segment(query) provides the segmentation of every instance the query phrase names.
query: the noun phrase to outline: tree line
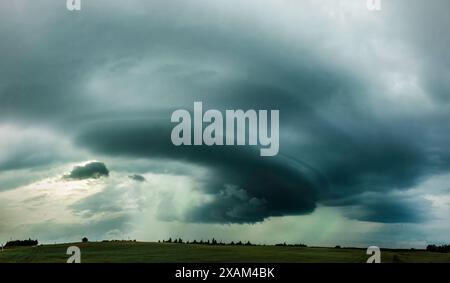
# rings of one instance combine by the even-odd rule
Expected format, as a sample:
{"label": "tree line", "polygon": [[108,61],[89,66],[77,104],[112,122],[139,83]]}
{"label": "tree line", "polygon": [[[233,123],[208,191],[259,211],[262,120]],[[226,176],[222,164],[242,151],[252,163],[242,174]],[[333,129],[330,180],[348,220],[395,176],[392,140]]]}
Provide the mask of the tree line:
{"label": "tree line", "polygon": [[[158,243],[190,244],[206,245],[239,246],[259,246],[262,244],[253,244],[249,241],[245,242],[240,241],[234,242],[235,241],[227,242],[218,241],[214,238],[206,240],[201,240],[185,241],[181,238],[170,238],[167,240],[158,240]],[[30,239],[26,240],[12,240],[7,242],[4,246],[4,248],[16,247],[33,246],[37,246],[39,241]],[[426,251],[433,252],[450,253],[450,245],[437,245],[431,244],[426,247]],[[286,242],[275,244],[275,246],[296,247],[309,247],[304,244],[288,244]],[[119,242],[123,241],[130,242],[136,242],[136,240],[103,240],[103,242]],[[88,240],[85,236],[82,240],[82,242],[88,242]],[[340,246],[336,246],[336,248],[341,248]]]}
{"label": "tree line", "polygon": [[35,246],[38,245],[38,240],[35,240],[30,239],[26,240],[18,240],[8,241],[5,245],[4,247],[6,248],[11,247],[31,246]]}
{"label": "tree line", "polygon": [[427,251],[434,252],[439,252],[446,253],[450,252],[450,245],[443,245],[439,246],[435,245],[428,245],[426,249]]}
{"label": "tree line", "polygon": [[[224,245],[241,246],[258,246],[258,244],[254,244],[249,241],[245,242],[240,241],[234,242],[235,241],[227,242],[218,241],[214,238],[210,240],[201,240],[185,241],[181,238],[170,238],[167,240],[159,240],[158,243],[169,243],[184,244],[188,244],[209,245],[221,245],[226,246]],[[281,243],[279,244],[274,245],[277,246],[282,246],[301,247],[307,247],[307,245],[301,244],[291,244]]]}

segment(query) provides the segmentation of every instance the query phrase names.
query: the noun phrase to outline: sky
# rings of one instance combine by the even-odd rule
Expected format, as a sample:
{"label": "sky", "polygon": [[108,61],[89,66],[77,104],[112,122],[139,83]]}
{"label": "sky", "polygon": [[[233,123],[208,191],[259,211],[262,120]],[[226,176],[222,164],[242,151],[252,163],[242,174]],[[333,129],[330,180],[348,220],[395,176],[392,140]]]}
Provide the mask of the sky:
{"label": "sky", "polygon": [[[19,238],[36,238],[43,243],[78,241],[85,236],[92,240],[115,239],[134,239],[149,241],[180,237],[187,240],[215,238],[222,241],[248,241],[264,244],[284,242],[323,246],[368,246],[417,248],[450,242],[450,36],[448,32],[450,3],[446,0],[425,1],[413,0],[382,0],[381,11],[368,11],[365,0],[280,0],[114,1],[108,0],[82,1],[82,11],[67,11],[64,1],[0,0],[0,243]],[[280,110],[279,155],[264,158],[252,146],[174,146],[171,141],[171,114],[178,109],[192,110],[194,101],[201,101],[205,109]]]}

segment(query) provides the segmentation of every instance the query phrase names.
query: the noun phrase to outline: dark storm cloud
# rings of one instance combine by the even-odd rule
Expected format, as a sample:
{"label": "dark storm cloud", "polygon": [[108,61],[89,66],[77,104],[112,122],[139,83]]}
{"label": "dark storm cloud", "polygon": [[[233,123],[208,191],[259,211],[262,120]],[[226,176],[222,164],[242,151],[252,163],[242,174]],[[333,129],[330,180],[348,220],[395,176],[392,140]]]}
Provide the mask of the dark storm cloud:
{"label": "dark storm cloud", "polygon": [[[349,38],[336,39],[324,19],[314,20],[310,2],[304,1],[306,13],[299,9],[293,20],[284,13],[277,15],[268,6],[262,18],[252,17],[255,8],[234,2],[223,11],[205,0],[195,3],[152,1],[147,5],[131,0],[126,8],[110,1],[95,1],[76,16],[61,12],[47,17],[18,17],[20,9],[1,7],[0,14],[3,55],[0,71],[0,117],[6,121],[23,121],[54,126],[70,138],[75,137],[78,145],[95,153],[118,157],[160,159],[204,166],[212,172],[203,178],[199,190],[213,198],[211,203],[192,208],[185,220],[207,222],[256,222],[271,216],[311,213],[319,202],[358,207],[349,216],[356,219],[381,222],[418,222],[422,213],[408,203],[390,200],[388,191],[409,189],[426,177],[449,169],[450,160],[448,120],[450,111],[441,104],[432,106],[436,111],[427,112],[424,105],[415,104],[411,112],[402,112],[400,107],[409,102],[409,97],[390,105],[389,100],[396,95],[380,87],[386,70],[396,71],[398,61],[383,67],[376,54],[389,55],[391,50],[370,50],[371,42],[405,42],[414,47],[419,73],[414,76],[425,96],[445,101],[448,90],[448,37],[446,32],[448,1],[439,1],[435,4],[401,1],[391,6],[400,9],[394,15],[385,10],[377,15],[389,24],[381,32],[375,27],[362,31],[348,27]],[[205,108],[230,109],[279,109],[281,114],[281,153],[277,158],[263,159],[250,148],[174,147],[170,141],[170,113],[177,108],[191,109],[193,101],[204,101]],[[98,164],[92,168],[78,168],[70,174],[72,178],[87,178],[108,174],[108,170]],[[40,159],[6,159],[0,170],[31,166]],[[351,57],[343,62],[336,61],[342,54],[357,53],[360,45],[368,50],[364,55],[375,54],[373,59]],[[44,1],[29,12],[45,14],[55,3]],[[342,202],[363,192],[382,193],[349,203]],[[99,204],[93,200],[72,208],[81,212]],[[114,212],[119,207],[111,206],[102,208]],[[425,19],[417,25],[415,18]]]}
{"label": "dark storm cloud", "polygon": [[[160,110],[147,102],[154,102],[152,92],[164,92],[164,107],[187,104],[197,99],[214,104],[244,107],[264,106],[293,109],[292,103],[302,98],[307,100],[306,104],[316,104],[316,100],[326,99],[332,93],[338,91],[344,92],[350,87],[346,77],[337,67],[315,60],[313,46],[305,42],[305,46],[299,46],[302,56],[290,50],[280,43],[274,44],[270,32],[255,34],[249,39],[248,34],[252,32],[251,27],[242,26],[242,32],[206,25],[214,16],[196,19],[197,14],[202,15],[201,11],[183,15],[181,19],[187,25],[170,23],[180,16],[168,5],[153,0],[151,9],[155,14],[150,16],[132,11],[128,15],[107,2],[99,3],[79,15],[76,20],[64,14],[54,15],[48,19],[53,26],[64,26],[64,30],[47,31],[49,27],[40,21],[22,20],[12,17],[4,17],[5,27],[0,34],[5,36],[5,60],[0,71],[3,75],[0,80],[0,114],[5,118],[75,126],[93,116],[120,114],[124,99],[108,99],[96,101],[95,96],[86,86],[99,69],[111,75],[119,75],[140,62],[144,58],[148,61],[151,71],[142,79],[147,80],[148,86],[139,81],[121,96],[127,96],[129,100],[143,101],[147,104],[131,104],[137,113]],[[247,75],[246,80],[220,77],[220,64],[241,68]],[[207,62],[207,67],[198,66],[187,59]],[[39,5],[39,11],[54,5],[51,1]],[[295,95],[286,93],[285,87],[295,87]],[[28,38],[27,32],[40,34],[39,38]],[[177,1],[179,7],[188,7],[192,5]],[[174,57],[165,61],[160,59],[168,54]],[[275,85],[263,83],[267,81],[276,81]],[[158,90],[151,89],[152,84],[158,86]],[[110,14],[98,13],[106,9]],[[173,60],[187,63],[174,64]],[[209,11],[219,15],[221,11]],[[89,52],[78,52],[78,50],[89,50]],[[123,20],[127,22],[126,26],[122,25]],[[17,54],[21,55],[17,63]],[[110,92],[107,97],[115,94]]]}
{"label": "dark storm cloud", "polygon": [[131,175],[128,177],[132,180],[139,182],[145,182],[146,180],[144,176],[137,174],[133,174],[135,175]]}
{"label": "dark storm cloud", "polygon": [[[269,208],[271,206],[265,198],[258,198],[249,196],[247,191],[234,186],[227,185],[215,195],[213,201],[201,207],[193,207],[186,217],[186,220],[191,221],[195,221],[219,223],[224,223],[228,222],[237,223],[253,223],[259,221],[263,221],[265,217],[273,215]],[[304,213],[307,211],[300,212],[297,208],[297,211],[292,213]],[[289,214],[288,210],[283,212],[283,214]],[[303,209],[308,209],[304,204]]]}
{"label": "dark storm cloud", "polygon": [[[318,201],[328,205],[348,206],[358,206],[346,216],[360,220],[379,222],[416,222],[422,219],[427,207],[416,209],[411,202],[407,203],[399,199],[393,200],[388,196],[389,190],[409,188],[414,185],[425,175],[432,164],[423,151],[407,141],[386,132],[365,129],[360,133],[354,130],[349,136],[337,129],[329,128],[326,135],[324,133],[319,137],[325,140],[330,139],[330,144],[323,143],[312,152],[327,152],[323,157],[317,158],[314,162],[322,162],[318,170],[303,162],[288,157],[281,150],[281,156],[271,159],[261,158],[253,148],[217,147],[174,147],[170,140],[170,126],[157,124],[153,119],[143,120],[99,122],[84,130],[77,140],[79,144],[88,146],[97,153],[128,157],[146,157],[160,159],[179,160],[207,167],[214,173],[202,180],[201,191],[213,197],[213,201],[191,209],[185,216],[184,220],[196,222],[256,222],[272,216],[305,214],[313,211]],[[361,198],[353,198],[352,203],[339,201],[366,191],[380,192],[386,194],[377,195],[376,199],[371,195]],[[164,212],[161,217],[168,220],[172,217],[170,213]],[[103,138],[99,138],[100,131]]]}
{"label": "dark storm cloud", "polygon": [[361,194],[324,202],[325,205],[332,206],[340,206],[344,208],[344,213],[347,217],[358,220],[363,221],[387,223],[422,223],[430,219],[428,212],[430,209],[431,203],[425,200],[397,193],[387,192],[379,193],[367,192]]}
{"label": "dark storm cloud", "polygon": [[[171,128],[166,125],[158,125],[152,126],[150,120],[135,121],[120,121],[103,122],[91,127],[81,134],[77,140],[79,144],[88,146],[93,150],[99,153],[128,157],[144,157],[183,161],[204,166],[213,172],[212,176],[203,178],[200,190],[214,198],[214,203],[206,206],[197,207],[185,218],[191,221],[224,222],[255,222],[270,216],[275,216],[310,213],[314,210],[321,189],[325,188],[326,184],[321,184],[320,176],[310,168],[300,163],[281,157],[277,159],[262,159],[256,150],[249,148],[227,147],[176,147],[171,143],[170,136]],[[103,139],[97,139],[100,128]],[[227,189],[227,185],[230,185],[236,189]]]}
{"label": "dark storm cloud", "polygon": [[75,166],[71,172],[67,175],[64,176],[64,178],[69,179],[76,179],[80,180],[93,178],[95,179],[99,178],[103,176],[109,176],[109,171],[104,163],[100,162],[91,162],[87,164],[82,166]]}
{"label": "dark storm cloud", "polygon": [[401,189],[409,188],[416,184],[422,176],[428,174],[432,163],[424,150],[408,137],[403,137],[378,127],[380,125],[367,124],[368,127],[375,127],[375,129],[353,130],[352,136],[348,136],[342,133],[339,137],[330,138],[330,144],[312,146],[312,150],[331,152],[323,158],[322,171],[327,177],[329,183],[333,185],[333,190],[329,197],[338,197],[365,191],[387,191],[394,188]]}
{"label": "dark storm cloud", "polygon": [[[77,142],[97,152],[106,154],[179,160],[209,167],[214,173],[214,177],[205,180],[201,189],[213,197],[213,203],[194,208],[186,218],[191,221],[220,222],[256,222],[270,216],[311,213],[318,202],[345,198],[365,191],[388,192],[394,189],[409,189],[427,175],[448,168],[448,163],[436,164],[425,146],[431,142],[425,137],[420,137],[416,134],[427,128],[429,124],[412,126],[405,132],[404,124],[412,123],[409,116],[398,116],[391,120],[376,117],[366,110],[371,107],[363,94],[369,92],[371,87],[363,75],[349,73],[344,69],[319,59],[307,44],[299,47],[303,56],[279,52],[285,47],[280,43],[267,43],[263,35],[258,35],[250,41],[237,32],[231,36],[224,30],[213,31],[209,28],[182,30],[191,37],[180,36],[179,30],[166,30],[177,36],[177,46],[184,46],[183,50],[169,46],[169,52],[197,57],[200,52],[211,57],[240,58],[246,62],[245,67],[249,74],[245,79],[210,81],[216,75],[213,71],[200,73],[194,71],[192,66],[165,66],[154,76],[162,77],[183,89],[174,106],[190,109],[194,100],[205,101],[205,107],[228,109],[281,109],[282,130],[308,134],[313,142],[300,146],[288,139],[281,140],[282,145],[281,152],[289,160],[306,160],[310,166],[288,163],[286,159],[262,160],[249,149],[207,148],[190,147],[176,148],[170,144],[169,125],[148,120],[148,126],[142,125],[140,121],[107,123],[83,130]],[[412,221],[419,218],[419,212],[400,202],[391,202],[386,208],[392,215],[383,214],[375,215],[380,202],[361,202],[359,213],[348,214],[355,219],[370,219],[377,222]],[[225,188],[228,183],[245,193],[245,197],[240,197]],[[167,37],[159,38],[155,31],[161,45],[167,44]],[[161,117],[170,117],[170,111],[162,110]],[[193,41],[204,42],[208,36],[208,44],[200,46]],[[106,139],[97,137],[100,128]],[[442,149],[443,143],[431,145]]]}
{"label": "dark storm cloud", "polygon": [[422,223],[429,219],[427,215],[430,207],[425,206],[420,206],[422,204],[406,202],[402,200],[394,200],[383,198],[380,200],[370,200],[367,202],[362,201],[354,210],[347,213],[346,215],[351,218],[364,221],[387,223]]}

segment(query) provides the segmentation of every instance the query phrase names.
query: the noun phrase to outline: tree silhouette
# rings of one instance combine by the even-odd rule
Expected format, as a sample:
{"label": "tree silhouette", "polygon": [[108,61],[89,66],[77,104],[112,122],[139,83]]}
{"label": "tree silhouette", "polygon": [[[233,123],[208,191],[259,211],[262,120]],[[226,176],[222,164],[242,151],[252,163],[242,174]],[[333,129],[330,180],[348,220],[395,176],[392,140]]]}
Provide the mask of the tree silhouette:
{"label": "tree silhouette", "polygon": [[30,239],[26,240],[22,240],[8,241],[5,245],[4,247],[6,248],[11,247],[28,246],[34,246],[38,245],[38,240],[33,240]]}

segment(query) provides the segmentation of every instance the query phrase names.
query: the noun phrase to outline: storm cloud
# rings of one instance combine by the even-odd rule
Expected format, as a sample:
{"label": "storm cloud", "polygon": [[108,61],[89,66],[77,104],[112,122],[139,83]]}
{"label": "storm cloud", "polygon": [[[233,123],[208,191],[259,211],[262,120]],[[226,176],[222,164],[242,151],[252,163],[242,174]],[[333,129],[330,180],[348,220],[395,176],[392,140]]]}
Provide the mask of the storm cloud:
{"label": "storm cloud", "polygon": [[[262,222],[272,217],[312,215],[320,205],[340,209],[347,218],[363,222],[392,223],[427,223],[432,208],[422,195],[404,195],[428,179],[450,171],[450,85],[447,80],[450,73],[448,1],[386,1],[378,14],[366,10],[365,1],[346,1],[340,6],[333,1],[203,1],[192,3],[184,1],[87,1],[80,13],[67,13],[48,0],[38,4],[21,1],[0,4],[0,37],[2,41],[2,62],[0,69],[0,180],[13,185],[14,172],[77,161],[81,156],[104,161],[75,167],[64,179],[98,181],[116,170],[135,186],[144,189],[152,183],[143,176],[148,172],[187,175],[194,180],[193,191],[208,200],[190,204],[182,215],[170,213],[171,195],[161,197],[158,216],[161,220],[206,223],[251,223]],[[254,147],[174,146],[171,142],[171,113],[179,108],[192,110],[193,101],[202,101],[205,109],[280,109],[280,153],[276,157],[262,158]],[[77,201],[68,207],[72,213],[85,219],[126,210],[121,200],[130,192],[108,183],[108,188]],[[177,174],[165,171],[176,162]],[[133,202],[131,206],[142,208],[143,202]]]}
{"label": "storm cloud", "polygon": [[107,169],[105,164],[101,162],[91,162],[81,166],[75,166],[72,171],[68,174],[64,176],[64,178],[69,179],[76,179],[80,180],[93,178],[96,179],[105,176],[109,176],[109,170]]}
{"label": "storm cloud", "polygon": [[146,181],[145,177],[142,177],[144,176],[137,174],[133,174],[135,175],[130,175],[129,178],[135,181],[140,182],[144,182]]}

